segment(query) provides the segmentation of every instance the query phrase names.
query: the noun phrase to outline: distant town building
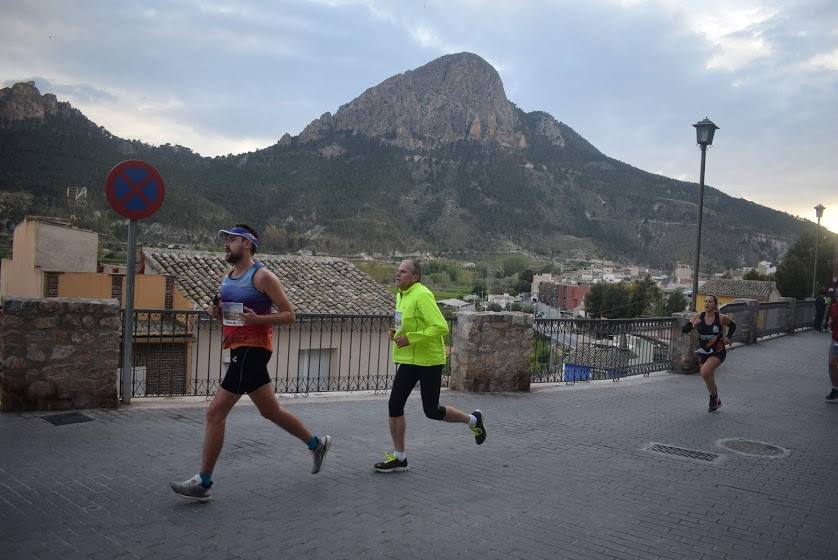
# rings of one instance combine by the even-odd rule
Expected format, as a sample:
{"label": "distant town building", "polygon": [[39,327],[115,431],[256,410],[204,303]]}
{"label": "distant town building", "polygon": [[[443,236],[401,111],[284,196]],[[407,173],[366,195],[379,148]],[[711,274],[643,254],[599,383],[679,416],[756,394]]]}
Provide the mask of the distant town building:
{"label": "distant town building", "polygon": [[448,299],[438,300],[437,303],[444,314],[447,311],[453,313],[461,311],[474,311],[475,307],[474,303],[470,303],[464,300],[452,298],[453,299]]}
{"label": "distant town building", "polygon": [[772,264],[771,262],[767,261],[760,261],[757,266],[756,269],[758,273],[764,276],[774,275],[777,271],[777,267]]}
{"label": "distant town building", "polygon": [[693,278],[693,268],[689,265],[679,263],[676,266],[674,273],[674,277],[676,285],[691,285]]}
{"label": "distant town building", "polygon": [[504,309],[508,309],[511,304],[516,302],[520,302],[520,298],[511,295],[507,293],[502,294],[492,294],[488,295],[487,302],[489,304],[495,303],[499,305]]}
{"label": "distant town building", "polygon": [[586,285],[559,283],[542,283],[540,287],[538,297],[539,301],[546,305],[559,309],[568,310],[576,310],[583,306],[584,297],[589,293],[591,289],[590,285]]}

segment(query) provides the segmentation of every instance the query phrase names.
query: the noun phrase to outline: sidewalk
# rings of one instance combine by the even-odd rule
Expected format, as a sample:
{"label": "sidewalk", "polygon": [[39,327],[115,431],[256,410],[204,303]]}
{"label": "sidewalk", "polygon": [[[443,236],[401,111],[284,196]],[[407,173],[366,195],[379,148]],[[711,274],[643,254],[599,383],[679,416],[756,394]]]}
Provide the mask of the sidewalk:
{"label": "sidewalk", "polygon": [[[333,434],[334,443],[321,474],[310,476],[310,456],[305,446],[261,418],[254,406],[238,405],[228,420],[226,444],[214,476],[213,500],[205,504],[187,502],[172,494],[167,481],[192,476],[199,466],[205,406],[136,404],[113,411],[84,411],[94,421],[55,427],[36,414],[0,414],[0,557],[7,560],[36,558],[377,559],[558,559],[838,558],[838,404],[826,403],[828,335],[808,332],[730,351],[717,379],[723,406],[717,414],[708,414],[706,391],[699,377],[670,374],[597,385],[537,387],[529,394],[484,395],[443,392],[442,401],[468,411],[480,407],[487,415],[488,440],[478,448],[466,427],[425,420],[417,397],[407,404],[409,473],[381,475],[371,468],[389,448],[386,397],[282,399],[282,405],[297,413],[315,431]],[[740,455],[717,445],[724,438],[743,438],[772,444],[790,451],[787,457],[771,458]],[[645,450],[653,442],[719,455],[713,462],[681,458]]]}

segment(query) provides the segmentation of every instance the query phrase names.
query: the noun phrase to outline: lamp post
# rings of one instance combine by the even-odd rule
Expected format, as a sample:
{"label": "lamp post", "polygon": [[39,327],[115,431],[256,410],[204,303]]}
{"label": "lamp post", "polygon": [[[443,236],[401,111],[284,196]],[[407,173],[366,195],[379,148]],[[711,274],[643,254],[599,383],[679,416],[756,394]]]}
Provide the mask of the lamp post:
{"label": "lamp post", "polygon": [[813,299],[816,295],[816,279],[817,271],[818,251],[818,247],[820,224],[821,218],[825,209],[824,205],[818,204],[815,208],[817,220],[816,233],[814,251],[814,259],[813,274],[811,296]]}
{"label": "lamp post", "polygon": [[693,125],[696,129],[696,133],[697,143],[701,150],[700,183],[697,234],[697,245],[695,257],[695,265],[693,273],[692,305],[692,309],[696,311],[700,258],[702,227],[704,188],[705,164],[707,146],[712,145],[713,138],[716,130],[720,128],[706,117],[704,119]]}

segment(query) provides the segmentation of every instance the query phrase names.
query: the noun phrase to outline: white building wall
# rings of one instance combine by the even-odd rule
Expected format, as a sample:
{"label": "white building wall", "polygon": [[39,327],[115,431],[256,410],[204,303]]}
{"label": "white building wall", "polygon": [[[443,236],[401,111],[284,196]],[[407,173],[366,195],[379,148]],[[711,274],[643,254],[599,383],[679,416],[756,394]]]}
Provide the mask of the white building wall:
{"label": "white building wall", "polygon": [[[274,352],[268,364],[268,371],[272,380],[278,383],[280,391],[301,392],[310,392],[364,388],[367,382],[365,377],[380,378],[383,389],[387,377],[395,375],[395,367],[391,359],[389,331],[380,331],[347,327],[340,330],[296,324],[291,327],[273,328]],[[219,323],[203,323],[199,329],[198,343],[192,345],[192,365],[188,382],[190,390],[197,384],[198,391],[208,385],[212,390],[219,386],[229,363],[229,350],[222,350],[221,329]]]}

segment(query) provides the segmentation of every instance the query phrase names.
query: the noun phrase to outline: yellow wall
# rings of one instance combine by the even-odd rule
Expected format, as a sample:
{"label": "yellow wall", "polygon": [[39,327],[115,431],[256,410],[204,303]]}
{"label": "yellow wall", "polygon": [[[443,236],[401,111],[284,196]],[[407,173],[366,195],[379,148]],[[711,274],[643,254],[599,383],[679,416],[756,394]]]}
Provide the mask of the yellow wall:
{"label": "yellow wall", "polygon": [[0,270],[0,296],[41,297],[42,293],[43,282],[41,270],[35,268],[35,245],[37,222],[25,220],[16,226],[14,232],[12,251],[12,259],[3,259],[2,266]]}
{"label": "yellow wall", "polygon": [[[105,273],[89,273],[70,272],[58,274],[58,297],[73,298],[86,298],[107,299],[111,298],[112,288],[112,275]],[[166,276],[138,274],[135,279],[134,307],[138,309],[165,309],[165,298]],[[180,310],[192,310],[192,306],[175,286],[173,296],[173,309]],[[121,305],[125,305],[125,279],[123,275],[122,282],[122,291],[123,295]]]}
{"label": "yellow wall", "polygon": [[[719,308],[729,303],[733,303],[737,299],[741,299],[731,296],[717,295],[718,303]],[[705,294],[699,293],[696,299],[696,311],[704,311],[705,301]],[[763,302],[767,302],[767,299],[760,299],[757,301]]]}
{"label": "yellow wall", "polygon": [[7,259],[2,259],[2,264],[0,264],[0,297],[5,296],[32,297],[41,297],[43,288],[43,278],[42,271],[33,267],[28,268],[21,266],[17,260]]}
{"label": "yellow wall", "polygon": [[[696,299],[696,312],[704,311],[705,307],[705,294],[699,293]],[[718,308],[726,304],[731,303],[737,298],[729,296],[718,295]]]}
{"label": "yellow wall", "polygon": [[27,218],[15,227],[12,250],[12,259],[4,259],[0,268],[0,296],[43,297],[44,285],[43,270],[96,272],[98,234],[83,230],[54,224],[36,219]]}
{"label": "yellow wall", "polygon": [[111,279],[110,275],[97,273],[73,272],[67,272],[58,274],[58,297],[67,298],[80,298],[107,299],[111,298]]}

